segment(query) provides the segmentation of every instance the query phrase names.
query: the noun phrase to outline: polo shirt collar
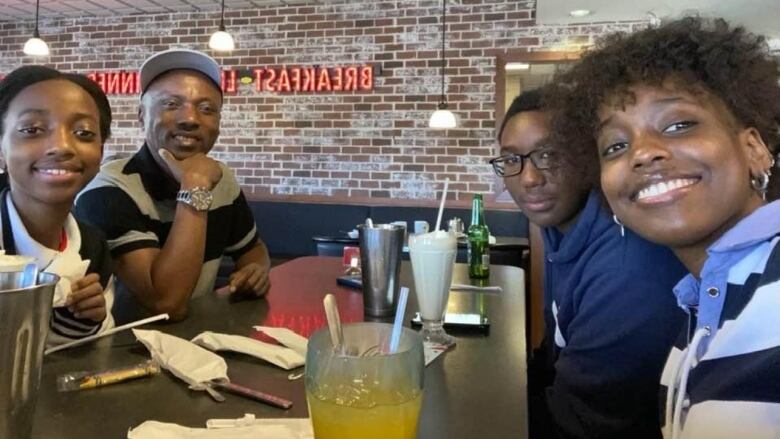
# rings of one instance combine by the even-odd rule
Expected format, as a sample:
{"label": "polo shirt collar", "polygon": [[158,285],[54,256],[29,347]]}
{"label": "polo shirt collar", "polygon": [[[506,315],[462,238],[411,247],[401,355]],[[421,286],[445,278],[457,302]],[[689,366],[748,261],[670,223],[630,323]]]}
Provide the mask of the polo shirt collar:
{"label": "polo shirt collar", "polygon": [[175,199],[181,185],[163,169],[155,160],[148,145],[145,142],[142,147],[131,159],[123,172],[126,174],[138,173],[146,192],[153,198],[158,201]]}
{"label": "polo shirt collar", "polygon": [[53,250],[44,246],[31,237],[20,217],[16,208],[10,196],[10,191],[6,189],[0,195],[0,209],[2,209],[3,246],[7,254],[22,255],[34,257],[39,269],[44,270],[56,259],[68,258],[72,261],[82,261],[79,252],[81,245],[81,238],[78,225],[73,215],[69,214],[63,226],[67,240],[67,247],[62,251]]}
{"label": "polo shirt collar", "polygon": [[[752,250],[755,246],[771,239],[780,229],[780,201],[776,201],[759,208],[736,224],[707,249],[708,258],[701,272],[702,279],[710,274],[725,270],[726,277],[731,266]],[[701,282],[694,274],[689,274],[675,286],[674,291],[680,306],[684,308],[698,306]]]}
{"label": "polo shirt collar", "polygon": [[707,250],[709,254],[724,253],[752,246],[758,243],[763,242],[775,236],[780,228],[780,201],[774,201],[774,202],[761,206],[748,216],[739,221],[735,226],[730,229]]}

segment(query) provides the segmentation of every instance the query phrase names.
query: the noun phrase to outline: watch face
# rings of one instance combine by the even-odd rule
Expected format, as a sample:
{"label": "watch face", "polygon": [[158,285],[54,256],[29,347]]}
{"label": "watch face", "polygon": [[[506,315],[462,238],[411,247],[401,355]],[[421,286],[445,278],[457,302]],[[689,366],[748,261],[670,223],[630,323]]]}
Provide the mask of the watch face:
{"label": "watch face", "polygon": [[207,210],[210,206],[212,202],[212,195],[209,191],[196,189],[196,190],[191,191],[191,205],[196,209],[200,211]]}

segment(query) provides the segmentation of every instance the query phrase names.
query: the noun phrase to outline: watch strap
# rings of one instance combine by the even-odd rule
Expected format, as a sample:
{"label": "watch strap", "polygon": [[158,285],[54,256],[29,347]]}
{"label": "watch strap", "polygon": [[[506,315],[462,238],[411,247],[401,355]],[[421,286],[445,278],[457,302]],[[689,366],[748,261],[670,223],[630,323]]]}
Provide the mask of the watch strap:
{"label": "watch strap", "polygon": [[[177,192],[176,199],[177,202],[181,202],[190,206],[199,211],[205,211],[209,209],[210,205],[210,198],[211,192],[204,187],[195,187],[185,190],[180,190]],[[198,192],[208,194],[209,196],[209,200],[208,205],[202,205],[194,200],[193,194]]]}

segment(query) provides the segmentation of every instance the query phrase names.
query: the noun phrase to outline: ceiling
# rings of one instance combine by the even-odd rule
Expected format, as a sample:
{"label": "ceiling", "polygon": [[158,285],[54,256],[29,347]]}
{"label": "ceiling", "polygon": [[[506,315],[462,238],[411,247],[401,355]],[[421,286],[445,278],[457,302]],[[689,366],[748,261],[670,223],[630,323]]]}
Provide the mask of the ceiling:
{"label": "ceiling", "polygon": [[[537,22],[541,24],[560,24],[628,20],[649,20],[648,13],[652,13],[663,21],[686,14],[696,14],[711,17],[723,17],[734,23],[743,25],[753,32],[766,35],[770,38],[773,46],[780,49],[780,0],[625,0],[621,1],[609,0],[537,0]],[[577,9],[591,9],[592,14],[583,18],[572,18],[568,12]]]}
{"label": "ceiling", "polygon": [[[40,16],[46,18],[78,17],[108,15],[123,15],[149,13],[216,11],[220,9],[220,0],[40,0]],[[25,20],[34,18],[35,8],[35,0],[0,0],[0,21]],[[327,4],[329,0],[225,0],[226,10],[273,6],[297,6],[307,4]]]}
{"label": "ceiling", "polygon": [[554,74],[566,64],[558,62],[551,63],[535,62],[530,63],[527,70],[522,70],[506,71],[507,81],[518,81],[520,85],[520,90],[529,90],[541,87],[543,85],[550,82]]}
{"label": "ceiling", "polygon": [[[633,20],[648,20],[649,11],[662,20],[694,12],[708,16],[720,16],[744,25],[752,31],[767,35],[773,40],[772,45],[780,50],[780,0],[549,0],[537,0],[537,23],[542,24],[560,24]],[[40,16],[46,18],[79,17],[87,16],[209,11],[219,10],[221,0],[40,0]],[[225,0],[226,10],[276,6],[297,6],[302,5],[370,1],[375,0]],[[0,0],[0,21],[26,20],[34,18],[35,0]],[[568,13],[575,9],[588,9],[594,12],[585,18],[573,18]],[[457,4],[463,0],[451,0]]]}

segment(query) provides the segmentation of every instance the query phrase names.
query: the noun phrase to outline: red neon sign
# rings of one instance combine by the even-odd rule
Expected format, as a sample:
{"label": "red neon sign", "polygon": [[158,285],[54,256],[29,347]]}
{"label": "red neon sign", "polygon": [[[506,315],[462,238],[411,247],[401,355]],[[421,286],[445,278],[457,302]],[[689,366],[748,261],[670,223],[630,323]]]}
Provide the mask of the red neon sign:
{"label": "red neon sign", "polygon": [[[221,88],[225,94],[233,94],[237,92],[240,85],[254,83],[255,90],[259,92],[264,91],[282,93],[320,93],[350,91],[372,91],[374,86],[374,67],[369,65],[360,65],[341,67],[272,67],[256,68],[249,70],[222,70]],[[136,95],[140,93],[140,80],[138,72],[116,71],[100,71],[87,74],[106,94],[121,95]]]}
{"label": "red neon sign", "polygon": [[106,94],[121,94],[132,95],[140,93],[140,81],[138,72],[128,72],[121,71],[117,72],[95,72],[85,75],[90,79],[94,81]]}

